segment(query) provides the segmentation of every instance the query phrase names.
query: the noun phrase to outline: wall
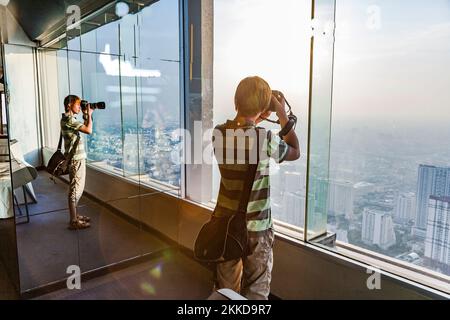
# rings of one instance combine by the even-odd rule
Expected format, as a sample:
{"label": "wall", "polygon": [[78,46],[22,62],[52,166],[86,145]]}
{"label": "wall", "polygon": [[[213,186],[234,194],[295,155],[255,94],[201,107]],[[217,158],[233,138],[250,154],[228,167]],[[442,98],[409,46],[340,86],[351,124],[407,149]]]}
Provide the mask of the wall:
{"label": "wall", "polygon": [[[4,219],[0,219],[0,299],[18,299],[19,297],[20,284],[19,275],[19,269],[17,256],[16,223],[14,217]],[[11,20],[11,16],[4,6],[0,6],[0,46],[8,42],[8,38],[18,42],[20,37],[14,32],[14,21]],[[3,48],[0,48],[0,60],[2,61],[0,64],[3,68]],[[8,173],[3,173],[3,178],[8,175]],[[5,183],[9,183],[7,179],[3,179]],[[5,161],[4,156],[1,160]],[[3,206],[2,210],[6,209]]]}
{"label": "wall", "polygon": [[20,144],[21,149],[26,161],[35,167],[40,165],[40,154],[38,120],[38,111],[35,68],[34,49],[29,47],[5,44],[5,66],[7,86],[9,93],[9,102],[8,106],[10,125],[10,138],[18,140]]}
{"label": "wall", "polygon": [[10,12],[6,9],[4,13],[5,20],[4,24],[7,31],[5,38],[5,68],[7,87],[9,94],[9,98],[10,138],[19,140],[21,150],[27,162],[34,166],[39,166],[41,162],[40,157],[40,153],[38,117],[38,100],[36,74],[36,66],[34,52],[35,43],[29,40],[26,34]]}

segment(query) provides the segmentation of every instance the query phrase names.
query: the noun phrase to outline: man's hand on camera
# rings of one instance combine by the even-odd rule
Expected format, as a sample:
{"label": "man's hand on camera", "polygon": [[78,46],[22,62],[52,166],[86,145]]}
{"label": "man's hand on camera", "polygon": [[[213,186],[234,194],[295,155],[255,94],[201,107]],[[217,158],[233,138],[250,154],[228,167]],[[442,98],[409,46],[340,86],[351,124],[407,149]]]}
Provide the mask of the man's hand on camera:
{"label": "man's hand on camera", "polygon": [[94,111],[95,110],[91,108],[89,103],[87,106],[87,111],[89,115],[89,116],[93,116],[92,115]]}
{"label": "man's hand on camera", "polygon": [[88,120],[91,116],[92,118],[92,114],[94,110],[90,107],[90,104],[87,104],[86,108],[83,111],[83,119],[86,120]]}
{"label": "man's hand on camera", "polygon": [[273,90],[272,93],[271,103],[273,104],[275,111],[278,117],[286,116],[285,103],[284,95],[279,91],[275,90]]}

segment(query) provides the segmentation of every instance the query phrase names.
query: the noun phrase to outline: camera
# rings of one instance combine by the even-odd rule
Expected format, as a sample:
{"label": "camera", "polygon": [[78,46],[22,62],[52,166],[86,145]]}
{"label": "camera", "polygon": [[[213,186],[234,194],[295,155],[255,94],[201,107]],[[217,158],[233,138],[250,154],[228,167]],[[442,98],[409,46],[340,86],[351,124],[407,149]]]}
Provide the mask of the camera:
{"label": "camera", "polygon": [[[275,104],[271,101],[269,106],[268,111],[275,112],[276,112]],[[278,98],[281,92],[276,90],[272,90],[272,95],[276,96],[278,100]]]}
{"label": "camera", "polygon": [[89,104],[90,106],[90,108],[93,109],[105,109],[106,107],[106,106],[105,102],[89,103],[88,101],[84,100],[82,100],[80,105],[83,112],[86,112]]}

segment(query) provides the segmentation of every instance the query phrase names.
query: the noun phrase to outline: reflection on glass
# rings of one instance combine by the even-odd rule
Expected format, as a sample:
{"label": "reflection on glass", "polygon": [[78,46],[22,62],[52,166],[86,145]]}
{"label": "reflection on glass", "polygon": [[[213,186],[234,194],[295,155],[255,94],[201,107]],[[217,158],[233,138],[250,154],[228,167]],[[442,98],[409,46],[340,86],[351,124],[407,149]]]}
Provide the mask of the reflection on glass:
{"label": "reflection on glass", "polygon": [[[9,137],[11,159],[14,209],[16,218],[17,250],[20,269],[20,282],[22,291],[65,279],[67,275],[66,270],[68,265],[79,265],[78,254],[78,232],[67,229],[69,218],[67,207],[67,185],[62,183],[54,184],[45,171],[35,170],[48,160],[47,148],[51,146],[50,155],[54,152],[59,136],[59,124],[62,102],[59,96],[68,94],[62,90],[69,87],[67,51],[49,51],[40,53],[40,61],[45,68],[42,79],[47,84],[42,97],[43,104],[42,115],[38,114],[38,95],[35,89],[36,82],[35,73],[35,50],[23,46],[9,46],[6,59],[7,83],[9,94],[9,124],[14,134]],[[43,141],[43,158],[41,160],[40,130],[47,136]],[[71,68],[79,68],[79,57],[73,56]],[[41,127],[37,127],[40,117],[45,117],[45,124]],[[58,83],[57,75],[64,75]],[[73,83],[81,79],[74,77]],[[52,250],[47,250],[50,243]]]}
{"label": "reflection on glass", "polygon": [[[177,201],[168,203],[175,206],[163,218],[155,219],[152,210],[163,212],[167,207],[163,192],[179,192],[181,169],[179,139],[175,133],[180,127],[180,94],[179,17],[178,1],[158,1],[136,13],[136,5],[130,5],[135,13],[126,15],[119,20],[96,26],[95,21],[105,22],[102,15],[82,24],[83,35],[70,33],[67,43],[61,42],[51,48],[40,48],[38,52],[41,86],[41,114],[35,114],[39,109],[36,105],[38,99],[34,84],[33,49],[24,47],[10,48],[11,96],[15,112],[11,122],[20,141],[25,143],[26,159],[36,160],[36,165],[45,165],[58,145],[61,113],[64,112],[63,101],[68,94],[75,94],[90,102],[105,101],[107,110],[95,110],[93,135],[85,136],[85,146],[90,164],[86,191],[108,203],[112,207],[104,207],[84,194],[78,207],[78,214],[91,217],[91,227],[85,230],[75,231],[67,230],[68,215],[67,206],[67,184],[61,181],[51,182],[46,172],[40,172],[34,184],[37,202],[31,206],[29,222],[19,226],[17,232],[23,291],[67,277],[66,268],[70,265],[80,266],[83,272],[158,250],[165,245],[149,233],[142,233],[142,222],[176,238],[177,226],[173,222],[177,213]],[[29,91],[19,90],[20,79],[31,82],[23,83]],[[39,138],[41,133],[43,159],[39,159]],[[106,187],[98,177],[110,179],[111,184]],[[20,197],[18,208],[25,210]],[[159,191],[149,189],[157,185]],[[42,124],[42,128],[36,128],[37,123]],[[27,123],[23,128],[19,123]]]}

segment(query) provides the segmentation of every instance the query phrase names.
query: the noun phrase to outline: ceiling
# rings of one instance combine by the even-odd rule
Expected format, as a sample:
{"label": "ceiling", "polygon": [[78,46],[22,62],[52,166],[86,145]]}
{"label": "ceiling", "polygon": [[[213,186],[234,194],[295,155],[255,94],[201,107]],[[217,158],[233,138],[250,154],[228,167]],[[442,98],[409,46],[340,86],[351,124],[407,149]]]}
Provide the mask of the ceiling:
{"label": "ceiling", "polygon": [[[66,15],[67,8],[71,5],[79,5],[82,18],[87,16],[103,7],[109,3],[118,2],[111,0],[21,0],[10,0],[7,7],[17,20],[25,32],[31,40],[44,43],[64,33],[66,29],[67,20]],[[132,0],[124,1],[130,5],[130,13],[132,11],[131,7],[137,7],[141,8],[157,1],[153,0],[142,0],[136,1]]]}

